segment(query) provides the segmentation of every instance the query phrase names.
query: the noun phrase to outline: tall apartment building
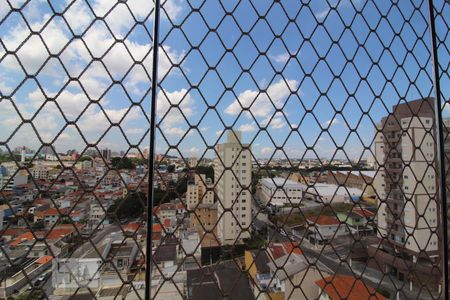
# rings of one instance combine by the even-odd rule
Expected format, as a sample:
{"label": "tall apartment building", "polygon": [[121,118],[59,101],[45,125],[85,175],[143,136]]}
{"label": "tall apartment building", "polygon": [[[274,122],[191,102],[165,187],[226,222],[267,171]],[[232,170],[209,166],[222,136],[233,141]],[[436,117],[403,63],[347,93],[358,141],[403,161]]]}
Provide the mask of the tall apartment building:
{"label": "tall apartment building", "polygon": [[187,182],[186,201],[189,209],[195,209],[199,203],[208,204],[214,204],[214,197],[213,184],[210,178],[206,178],[205,174],[195,174],[194,179]]}
{"label": "tall apartment building", "polygon": [[109,161],[111,158],[111,149],[105,148],[106,149],[102,149],[101,152],[103,158],[107,161]]}
{"label": "tall apartment building", "polygon": [[227,245],[235,243],[241,243],[243,239],[250,237],[251,209],[251,192],[250,188],[251,184],[252,170],[250,147],[248,144],[241,144],[241,133],[230,131],[229,130],[226,143],[217,145],[216,150],[218,155],[215,160],[215,169],[216,193],[218,201],[217,207],[218,219],[217,236],[222,245]]}
{"label": "tall apartment building", "polygon": [[[373,247],[371,252],[384,271],[396,276],[401,280],[414,280],[407,265],[411,263],[417,265],[429,265],[439,254],[438,232],[439,216],[439,208],[437,196],[437,176],[435,168],[435,158],[436,148],[434,140],[434,99],[428,98],[400,104],[393,107],[393,112],[388,116],[383,118],[377,126],[377,131],[375,139],[375,158],[378,171],[374,179],[374,186],[379,198],[379,208],[377,214],[379,244]],[[383,251],[376,251],[378,247]],[[426,272],[426,268],[421,271]]]}

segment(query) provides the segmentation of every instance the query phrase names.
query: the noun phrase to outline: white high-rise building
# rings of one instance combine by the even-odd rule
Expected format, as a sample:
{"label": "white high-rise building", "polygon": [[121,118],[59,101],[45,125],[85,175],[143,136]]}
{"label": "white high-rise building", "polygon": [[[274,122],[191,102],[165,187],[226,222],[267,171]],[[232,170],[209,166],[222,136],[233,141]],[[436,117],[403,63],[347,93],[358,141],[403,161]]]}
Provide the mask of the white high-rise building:
{"label": "white high-rise building", "polygon": [[395,106],[392,114],[382,119],[381,123],[377,125],[378,130],[375,139],[375,159],[378,171],[374,181],[374,186],[378,196],[379,206],[377,213],[378,236],[382,242],[383,256],[376,256],[378,263],[402,280],[408,273],[408,268],[400,268],[400,263],[394,266],[386,257],[388,254],[397,259],[401,252],[414,263],[435,258],[439,255],[439,242],[438,235],[439,213],[435,162],[436,145],[434,141],[434,122],[433,98],[412,101]]}
{"label": "white high-rise building", "polygon": [[216,150],[218,155],[215,160],[215,169],[216,193],[218,201],[217,209],[218,217],[218,223],[217,232],[218,238],[222,245],[228,245],[236,243],[242,243],[242,239],[250,237],[251,209],[251,190],[252,168],[250,148],[249,144],[241,144],[241,132],[228,132],[227,142],[222,144],[217,145]]}
{"label": "white high-rise building", "polygon": [[21,163],[24,164],[26,159],[26,151],[25,147],[22,147],[21,152]]}

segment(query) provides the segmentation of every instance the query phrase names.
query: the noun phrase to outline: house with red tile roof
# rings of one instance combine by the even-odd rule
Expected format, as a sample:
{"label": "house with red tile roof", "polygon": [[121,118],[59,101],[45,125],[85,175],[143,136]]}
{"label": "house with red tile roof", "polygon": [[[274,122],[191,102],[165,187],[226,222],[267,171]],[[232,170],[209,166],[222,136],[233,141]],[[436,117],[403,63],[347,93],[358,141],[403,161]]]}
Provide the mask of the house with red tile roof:
{"label": "house with red tile roof", "polygon": [[129,223],[123,226],[122,227],[125,232],[135,233],[137,230],[144,227],[144,225],[138,222],[131,222],[133,223]]}
{"label": "house with red tile roof", "polygon": [[[302,251],[297,243],[289,242],[271,244],[266,250],[264,249],[245,251],[244,259],[246,268],[250,277],[250,284],[255,296],[260,294],[261,298],[274,299],[314,299],[318,294],[318,287],[314,285],[314,282],[332,273],[327,267],[318,262],[312,266],[304,256]],[[302,288],[302,292],[297,288],[300,284]]]}
{"label": "house with red tile roof", "polygon": [[352,300],[386,300],[386,298],[380,294],[376,292],[373,288],[367,286],[363,281],[352,276],[336,274],[324,278],[315,282],[315,283],[320,289],[318,296],[318,300],[339,300],[343,299]]}
{"label": "house with red tile roof", "polygon": [[335,239],[340,236],[348,234],[348,229],[347,225],[334,216],[319,215],[319,216],[306,217],[309,240],[312,243],[321,245],[327,243],[332,239]]}
{"label": "house with red tile roof", "polygon": [[15,238],[28,229],[25,227],[18,227],[12,228],[8,227],[10,228],[5,228],[2,230],[0,230],[0,235],[3,242],[7,242]]}
{"label": "house with red tile roof", "polygon": [[36,263],[39,264],[43,265],[48,263],[52,261],[53,259],[54,258],[50,255],[46,255],[44,256],[43,256],[36,260]]}
{"label": "house with red tile roof", "polygon": [[51,226],[55,224],[60,218],[61,214],[64,214],[68,212],[67,208],[58,209],[54,207],[52,207],[42,211],[38,211],[34,213],[34,221],[35,223],[42,220],[44,221],[45,226]]}
{"label": "house with red tile roof", "polygon": [[349,230],[352,234],[359,235],[365,235],[369,234],[374,233],[375,229],[374,222],[375,213],[367,209],[358,207],[354,207],[351,211],[347,212],[342,212],[338,213],[338,217],[341,222],[347,224]]}
{"label": "house with red tile roof", "polygon": [[32,242],[35,240],[35,236],[39,238],[45,238],[46,241],[50,243],[55,243],[63,239],[68,239],[72,238],[78,234],[77,230],[81,231],[84,225],[77,225],[77,229],[71,224],[65,224],[63,225],[57,226],[48,231],[42,230],[44,231],[38,231],[34,232],[34,236],[30,230],[26,231],[21,234],[17,235],[9,244],[9,246],[13,247],[30,242]]}

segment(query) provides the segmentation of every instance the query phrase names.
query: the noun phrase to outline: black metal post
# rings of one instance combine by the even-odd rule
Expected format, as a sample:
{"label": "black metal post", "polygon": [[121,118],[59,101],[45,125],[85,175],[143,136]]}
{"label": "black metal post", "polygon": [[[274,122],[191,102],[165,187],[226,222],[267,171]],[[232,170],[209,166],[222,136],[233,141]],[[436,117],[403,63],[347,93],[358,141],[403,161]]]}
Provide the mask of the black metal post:
{"label": "black metal post", "polygon": [[158,71],[158,60],[159,38],[160,0],[154,0],[154,11],[153,50],[152,57],[153,63],[152,67],[151,90],[152,88],[151,99],[150,135],[148,166],[148,186],[147,209],[147,227],[146,250],[146,267],[145,280],[146,284],[145,289],[145,299],[149,300],[151,296],[151,285],[152,237],[153,234],[152,229],[152,225],[154,201],[154,184],[153,186],[154,178],[155,146],[156,116],[157,101]]}
{"label": "black metal post", "polygon": [[435,96],[435,110],[436,132],[437,159],[439,166],[439,190],[441,218],[442,242],[441,250],[442,254],[441,260],[442,264],[443,288],[442,290],[444,294],[443,299],[449,300],[448,263],[448,234],[447,230],[448,226],[447,211],[447,205],[446,182],[445,178],[446,170],[445,162],[444,139],[443,129],[442,110],[439,75],[439,66],[436,39],[436,34],[434,18],[434,6],[432,0],[428,0],[429,8],[429,24],[431,40],[431,51],[434,82]]}

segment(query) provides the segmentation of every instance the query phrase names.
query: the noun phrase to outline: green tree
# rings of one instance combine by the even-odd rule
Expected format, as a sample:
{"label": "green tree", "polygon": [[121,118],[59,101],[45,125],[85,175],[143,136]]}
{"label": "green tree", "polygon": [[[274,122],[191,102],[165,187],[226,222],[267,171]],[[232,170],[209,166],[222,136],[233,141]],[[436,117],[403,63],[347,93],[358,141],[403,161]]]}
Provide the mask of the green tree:
{"label": "green tree", "polygon": [[88,156],[81,156],[78,160],[79,162],[88,161],[92,161],[92,158]]}
{"label": "green tree", "polygon": [[135,167],[135,165],[130,158],[126,157],[114,157],[111,159],[111,163],[114,168],[121,169],[134,169]]}
{"label": "green tree", "polygon": [[32,225],[32,229],[35,230],[41,230],[45,228],[45,225],[44,220],[40,220],[36,222]]}
{"label": "green tree", "polygon": [[145,207],[146,201],[146,195],[141,192],[134,192],[128,194],[124,199],[120,199],[116,200],[114,204],[109,207],[108,213],[112,213],[116,215],[119,219],[126,218],[131,218],[140,216],[143,212]]}
{"label": "green tree", "polygon": [[214,168],[211,166],[198,166],[196,169],[197,173],[201,174],[205,174],[207,179],[208,178],[209,178],[214,181]]}

